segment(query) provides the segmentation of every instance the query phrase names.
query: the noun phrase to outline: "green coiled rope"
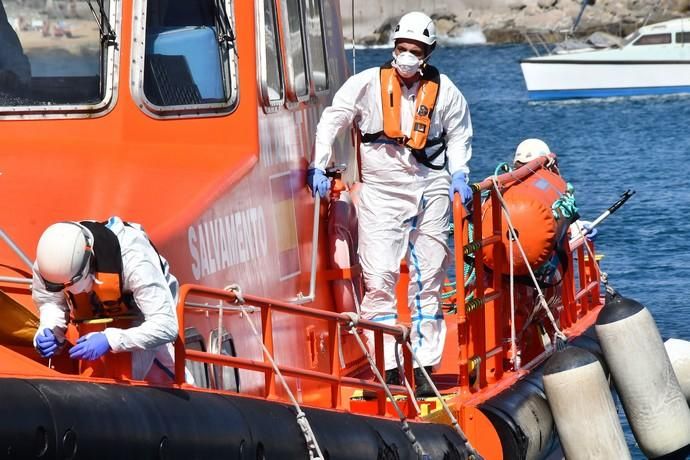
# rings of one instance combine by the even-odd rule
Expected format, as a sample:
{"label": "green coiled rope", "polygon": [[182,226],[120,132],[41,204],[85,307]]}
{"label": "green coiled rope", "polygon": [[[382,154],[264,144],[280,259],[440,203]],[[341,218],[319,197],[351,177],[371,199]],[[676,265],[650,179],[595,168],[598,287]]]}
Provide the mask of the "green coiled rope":
{"label": "green coiled rope", "polygon": [[569,219],[577,215],[578,211],[574,193],[574,188],[571,183],[567,183],[566,192],[553,203],[551,208],[553,216],[557,220],[563,217]]}

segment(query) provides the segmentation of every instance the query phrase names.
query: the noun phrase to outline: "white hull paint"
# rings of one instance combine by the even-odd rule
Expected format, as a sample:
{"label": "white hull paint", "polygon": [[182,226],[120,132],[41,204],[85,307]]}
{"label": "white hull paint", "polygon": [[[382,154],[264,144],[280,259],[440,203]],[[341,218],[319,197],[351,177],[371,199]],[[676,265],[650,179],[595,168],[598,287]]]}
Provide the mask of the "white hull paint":
{"label": "white hull paint", "polygon": [[622,47],[594,48],[563,50],[544,56],[538,56],[521,60],[521,67],[530,99],[534,100],[659,94],[690,93],[690,18],[673,20],[644,27],[627,38]]}
{"label": "white hull paint", "polygon": [[541,61],[522,61],[521,66],[530,99],[555,99],[571,97],[601,97],[625,95],[664,94],[690,92],[690,62],[665,63],[661,64],[656,63],[596,62],[587,62]]}

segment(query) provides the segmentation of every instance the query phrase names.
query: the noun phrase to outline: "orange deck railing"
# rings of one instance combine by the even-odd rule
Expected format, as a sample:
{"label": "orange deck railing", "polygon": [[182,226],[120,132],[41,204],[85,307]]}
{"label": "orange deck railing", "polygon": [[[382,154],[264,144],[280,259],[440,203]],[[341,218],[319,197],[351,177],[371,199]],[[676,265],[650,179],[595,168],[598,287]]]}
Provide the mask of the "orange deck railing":
{"label": "orange deck railing", "polygon": [[[458,361],[459,384],[462,392],[468,392],[470,385],[470,365],[485,371],[479,373],[479,387],[487,386],[487,358],[493,361],[491,369],[495,369],[495,377],[500,379],[503,369],[504,346],[502,342],[506,320],[502,311],[504,294],[501,288],[501,270],[494,270],[489,286],[485,285],[485,267],[482,249],[493,245],[494,259],[498,268],[503,264],[504,252],[501,242],[501,207],[495,194],[491,193],[494,234],[487,236],[482,235],[481,212],[481,189],[474,185],[473,208],[479,211],[472,214],[473,234],[472,243],[468,245],[469,235],[468,214],[457,195],[454,200],[453,211],[456,229],[454,233],[455,247],[464,249],[455,251],[456,276],[460,276],[456,283],[457,288],[458,340],[460,355]],[[475,258],[476,281],[474,298],[466,303],[465,281],[463,277],[464,257],[473,254]]]}
{"label": "orange deck railing", "polygon": [[[337,325],[349,327],[353,320],[352,316],[288,303],[276,300],[249,295],[242,295],[244,305],[260,309],[261,313],[260,331],[262,342],[269,354],[273,355],[274,347],[272,321],[273,311],[301,317],[327,321],[328,327],[329,372],[324,372],[281,365],[277,366],[281,374],[290,377],[298,377],[315,380],[331,386],[329,408],[344,408],[342,401],[342,387],[369,389],[376,391],[378,398],[378,415],[386,415],[386,405],[384,389],[378,382],[341,375],[339,356],[339,346]],[[184,335],[184,313],[187,308],[196,308],[187,305],[189,296],[218,300],[232,304],[236,304],[238,297],[235,292],[188,284],[181,287],[177,313],[178,313],[180,333],[175,343],[175,380],[178,385],[185,382],[185,360],[194,360],[206,363],[263,372],[265,381],[263,396],[268,399],[278,399],[275,371],[265,353],[261,361],[210,353],[196,350],[186,349]],[[392,336],[400,342],[406,333],[406,328],[399,326],[389,326],[358,318],[356,327],[374,332],[374,359],[380,373],[384,375],[383,342],[384,333]],[[406,375],[412,376],[412,359],[407,349],[403,346],[403,355]],[[401,386],[389,386],[392,394],[406,394],[406,389]],[[418,416],[412,404],[407,406],[407,417]]]}
{"label": "orange deck railing", "polygon": [[[455,239],[455,257],[456,271],[460,278],[457,282],[457,336],[458,352],[457,361],[459,394],[467,395],[500,381],[505,372],[504,363],[509,362],[510,340],[510,313],[508,309],[510,292],[502,287],[504,282],[499,268],[506,263],[506,251],[502,243],[502,207],[491,179],[472,185],[474,191],[473,204],[475,210],[481,210],[481,191],[489,191],[492,202],[493,235],[482,235],[481,212],[474,212],[471,217],[473,224],[473,242],[469,243],[469,229],[467,212],[456,196],[453,206],[454,220],[456,224]],[[326,321],[328,332],[327,346],[329,359],[327,371],[310,370],[278,364],[278,370],[286,376],[311,379],[330,386],[330,397],[326,404],[332,408],[346,408],[342,400],[344,387],[374,390],[378,396],[378,415],[386,414],[385,390],[378,382],[342,375],[339,360],[340,347],[338,326],[350,327],[353,320],[349,314],[331,312],[266,298],[244,295],[245,304],[261,310],[260,336],[268,352],[272,355],[274,344],[272,318],[273,312]],[[181,289],[178,310],[181,331],[175,344],[176,362],[175,383],[182,384],[185,379],[185,361],[189,360],[256,371],[264,373],[264,398],[278,399],[275,371],[265,354],[262,361],[186,349],[184,340],[185,310],[193,307],[188,304],[188,297],[213,299],[232,304],[239,300],[235,292],[194,285],[184,285]],[[601,304],[599,274],[591,242],[581,237],[567,245],[568,268],[563,272],[563,304],[559,327],[566,330],[586,314]],[[356,327],[374,332],[374,356],[377,368],[383,374],[383,337],[386,333],[401,341],[406,333],[405,327],[389,326],[360,319]],[[496,178],[499,190],[527,177],[545,164],[546,158],[534,160],[524,167]],[[467,301],[463,276],[464,256],[474,254],[476,275],[472,301]],[[496,269],[486,278],[482,248],[492,247]],[[402,347],[404,355],[405,375],[412,376],[412,360],[406,347]],[[403,386],[391,386],[392,394],[407,394]],[[406,404],[406,410],[409,417],[417,416],[414,405]],[[476,377],[470,386],[470,372],[474,372]],[[539,361],[547,356],[548,352],[539,355]]]}
{"label": "orange deck railing", "polygon": [[[470,244],[467,211],[456,195],[453,205],[454,220],[456,228],[454,235],[455,247],[464,249],[455,251],[456,272],[461,277],[457,281],[457,337],[459,349],[458,366],[460,393],[465,394],[476,391],[498,381],[504,373],[504,363],[508,361],[510,346],[510,316],[505,308],[509,303],[509,292],[502,288],[501,268],[506,262],[506,250],[501,242],[503,232],[508,230],[502,226],[502,207],[495,189],[494,181],[490,178],[473,185],[473,207],[477,212],[472,213],[473,237]],[[599,272],[592,243],[581,237],[567,245],[567,268],[563,273],[563,313],[560,317],[562,329],[573,325],[586,313],[601,304]],[[545,156],[534,160],[519,169],[494,178],[499,190],[505,189],[512,184],[523,180],[540,168],[549,160]],[[465,283],[462,278],[465,256],[474,254],[476,278],[472,300],[466,301]],[[482,235],[481,194],[484,190],[490,193],[493,235]],[[495,268],[486,284],[484,259],[482,249],[492,246]],[[470,385],[470,368],[478,374],[474,385]]]}

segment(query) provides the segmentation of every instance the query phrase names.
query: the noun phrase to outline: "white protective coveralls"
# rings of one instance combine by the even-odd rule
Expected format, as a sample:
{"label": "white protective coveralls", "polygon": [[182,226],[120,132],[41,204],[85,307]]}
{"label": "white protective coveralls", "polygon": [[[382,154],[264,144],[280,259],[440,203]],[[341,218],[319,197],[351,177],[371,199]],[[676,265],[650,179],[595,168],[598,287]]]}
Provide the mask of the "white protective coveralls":
{"label": "white protective coveralls", "polygon": [[[412,320],[411,341],[415,352],[425,367],[440,363],[446,331],[441,305],[440,295],[449,253],[447,241],[449,235],[450,213],[449,187],[451,175],[456,172],[470,173],[467,164],[471,156],[472,127],[466,100],[449,78],[442,74],[428,139],[437,139],[444,131],[446,136],[448,161],[446,169],[434,170],[418,163],[409,150],[393,142],[361,144],[361,179],[363,183],[358,201],[359,237],[358,252],[366,290],[361,306],[362,315],[366,319],[390,325],[396,324],[397,314],[395,290],[403,257],[407,258],[410,276],[409,299]],[[350,77],[334,96],[332,105],[324,110],[317,128],[313,166],[325,170],[331,158],[333,141],[341,131],[356,122],[362,133],[375,133],[383,130],[379,68],[372,68]],[[403,133],[411,133],[419,81],[410,88],[401,85],[401,129]],[[386,335],[385,352],[385,366],[387,370],[396,368],[393,339]],[[442,155],[434,160],[433,165],[442,165],[444,160]]]}
{"label": "white protective coveralls", "polygon": [[[117,237],[121,248],[123,267],[123,290],[131,293],[144,318],[140,324],[127,329],[107,328],[103,331],[106,336],[112,352],[132,351],[132,378],[143,380],[151,370],[155,358],[157,367],[165,367],[168,375],[174,374],[174,352],[172,344],[178,334],[178,324],[176,310],[179,287],[177,279],[170,273],[168,262],[154,250],[146,235],[136,223],[125,225],[119,217],[111,217],[106,225]],[[52,329],[60,343],[64,342],[64,336],[69,316],[69,308],[64,292],[48,292],[38,272],[38,265],[34,263],[32,298],[40,313],[40,324],[36,336],[46,328]],[[165,270],[161,271],[161,261]]]}

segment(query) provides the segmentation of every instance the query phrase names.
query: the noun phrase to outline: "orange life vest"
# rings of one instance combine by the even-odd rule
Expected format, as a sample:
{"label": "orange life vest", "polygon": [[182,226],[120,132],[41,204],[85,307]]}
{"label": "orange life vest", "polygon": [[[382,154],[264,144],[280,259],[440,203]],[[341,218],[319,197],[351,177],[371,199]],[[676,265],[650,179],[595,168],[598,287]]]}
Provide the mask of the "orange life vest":
{"label": "orange life vest", "polygon": [[[375,133],[362,133],[362,143],[381,142],[381,139],[391,140],[398,144],[408,147],[419,162],[433,169],[444,169],[446,160],[442,166],[431,165],[432,161],[446,150],[444,136],[433,140],[428,139],[433,112],[437,101],[440,83],[440,74],[435,67],[426,64],[418,89],[412,130],[409,136],[401,131],[400,101],[401,97],[401,82],[395,69],[388,63],[380,68],[380,77],[383,131]],[[433,154],[428,154],[426,148],[434,147],[441,145]]]}
{"label": "orange life vest", "polygon": [[65,291],[72,306],[72,318],[75,323],[79,323],[121,319],[133,319],[143,317],[135,302],[131,293],[123,293],[122,264],[122,258],[120,245],[116,235],[103,223],[88,221],[83,221],[79,223],[88,228],[94,236],[94,243],[93,247],[94,255],[93,260],[95,271],[94,275],[97,281],[93,283],[92,291],[76,294]]}

